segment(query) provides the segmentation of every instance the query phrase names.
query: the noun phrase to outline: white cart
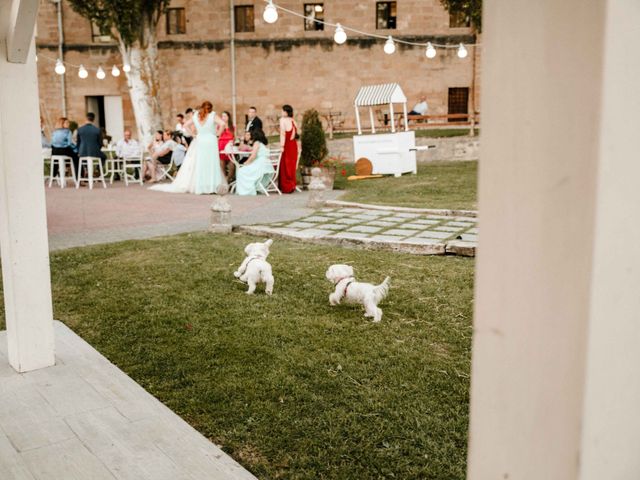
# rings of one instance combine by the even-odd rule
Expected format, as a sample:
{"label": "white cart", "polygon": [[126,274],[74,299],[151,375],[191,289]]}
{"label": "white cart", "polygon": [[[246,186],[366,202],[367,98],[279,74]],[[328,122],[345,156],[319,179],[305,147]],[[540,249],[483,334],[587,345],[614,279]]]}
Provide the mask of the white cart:
{"label": "white cart", "polygon": [[[407,99],[399,85],[395,83],[361,87],[355,99],[355,107],[358,135],[353,137],[355,159],[366,158],[371,161],[373,168],[373,174],[392,174],[399,177],[404,173],[417,173],[415,136],[414,132],[408,130],[407,106]],[[384,133],[376,134],[373,106],[389,105],[391,126],[391,133]],[[371,129],[371,134],[363,134],[359,108],[368,106]],[[403,107],[404,131],[397,132],[393,104],[401,103]]]}

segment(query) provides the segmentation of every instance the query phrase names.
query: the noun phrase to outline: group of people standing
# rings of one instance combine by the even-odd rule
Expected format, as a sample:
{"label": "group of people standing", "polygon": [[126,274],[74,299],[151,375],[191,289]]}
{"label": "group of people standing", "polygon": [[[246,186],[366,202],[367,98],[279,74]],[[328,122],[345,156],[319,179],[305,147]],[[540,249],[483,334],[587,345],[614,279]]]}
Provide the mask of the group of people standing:
{"label": "group of people standing", "polygon": [[[149,175],[152,182],[156,180],[155,169],[159,163],[169,163],[172,158],[179,167],[179,171],[173,182],[149,187],[153,190],[175,193],[190,193],[201,194],[220,193],[235,177],[236,193],[240,195],[256,195],[260,185],[266,186],[275,173],[269,157],[268,140],[262,128],[262,122],[255,107],[250,107],[247,113],[247,121],[242,138],[236,138],[236,132],[230,113],[225,111],[219,115],[214,111],[211,102],[205,101],[196,111],[189,109],[183,114],[177,116],[178,122],[174,132],[167,131],[158,133],[156,140],[149,147],[151,159],[145,168],[144,175]],[[293,118],[293,108],[284,104],[280,121],[280,146],[282,150],[280,161],[279,189],[284,193],[293,193],[296,188],[296,170],[298,157],[297,126]],[[239,168],[235,169],[235,163],[231,161],[230,149],[234,147],[241,151],[250,152]],[[176,160],[176,152],[186,151],[183,157]]]}

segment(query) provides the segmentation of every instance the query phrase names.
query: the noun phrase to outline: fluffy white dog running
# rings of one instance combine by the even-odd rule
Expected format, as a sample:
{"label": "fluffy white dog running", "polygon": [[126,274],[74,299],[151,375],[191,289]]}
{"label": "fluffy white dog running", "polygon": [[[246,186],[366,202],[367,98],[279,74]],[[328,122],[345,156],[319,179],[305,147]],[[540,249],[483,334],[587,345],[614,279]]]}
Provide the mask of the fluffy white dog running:
{"label": "fluffy white dog running", "polygon": [[379,322],[382,317],[382,310],[376,306],[388,295],[390,281],[390,277],[387,276],[381,284],[375,285],[368,283],[356,282],[353,269],[350,265],[336,264],[329,267],[326,273],[326,278],[336,286],[335,290],[329,297],[330,304],[333,306],[339,304],[343,298],[348,302],[353,303],[360,303],[364,305],[365,309],[365,317],[373,317],[373,322]]}
{"label": "fluffy white dog running", "polygon": [[265,290],[266,295],[272,295],[273,291],[274,281],[271,265],[266,260],[270,252],[269,248],[274,241],[270,239],[262,243],[250,243],[245,248],[245,253],[247,256],[234,274],[235,277],[244,282],[248,283],[249,288],[246,294],[253,294],[258,283],[262,282],[266,283]]}

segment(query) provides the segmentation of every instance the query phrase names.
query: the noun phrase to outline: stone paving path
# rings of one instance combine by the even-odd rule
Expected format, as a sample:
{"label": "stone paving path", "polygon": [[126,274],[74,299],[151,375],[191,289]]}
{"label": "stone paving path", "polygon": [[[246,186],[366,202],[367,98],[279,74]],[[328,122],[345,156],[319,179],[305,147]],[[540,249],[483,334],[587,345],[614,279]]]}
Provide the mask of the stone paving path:
{"label": "stone paving path", "polygon": [[478,238],[478,229],[477,218],[468,216],[451,216],[438,214],[397,211],[391,207],[386,209],[355,208],[351,207],[337,208],[323,208],[312,214],[292,221],[240,227],[238,230],[250,233],[292,238],[311,241],[359,245],[370,248],[387,249],[419,254],[456,254],[474,257]]}

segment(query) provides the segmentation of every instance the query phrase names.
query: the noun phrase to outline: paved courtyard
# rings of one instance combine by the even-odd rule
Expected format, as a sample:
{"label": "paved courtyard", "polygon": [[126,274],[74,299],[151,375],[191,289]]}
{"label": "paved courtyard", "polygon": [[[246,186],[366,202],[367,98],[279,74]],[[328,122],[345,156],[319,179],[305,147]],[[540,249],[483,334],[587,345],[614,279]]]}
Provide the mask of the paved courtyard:
{"label": "paved courtyard", "polygon": [[423,212],[401,211],[410,209],[377,208],[329,207],[292,221],[276,222],[256,226],[242,227],[241,230],[252,233],[294,238],[304,240],[360,245],[367,247],[390,249],[420,254],[456,254],[470,256],[474,256],[478,238],[477,217],[448,215]]}
{"label": "paved courtyard", "polygon": [[[147,190],[146,186],[133,185],[126,187],[119,181],[105,189],[101,187],[90,190],[86,188],[46,188],[47,213],[50,248],[54,250],[92,244],[96,244],[206,230],[210,220],[210,206],[215,196],[210,195],[171,194]],[[232,208],[232,223],[238,225],[291,220],[312,213],[306,206],[308,191],[289,195],[256,196],[252,197],[227,196]],[[329,198],[336,198],[341,192],[327,192]]]}

